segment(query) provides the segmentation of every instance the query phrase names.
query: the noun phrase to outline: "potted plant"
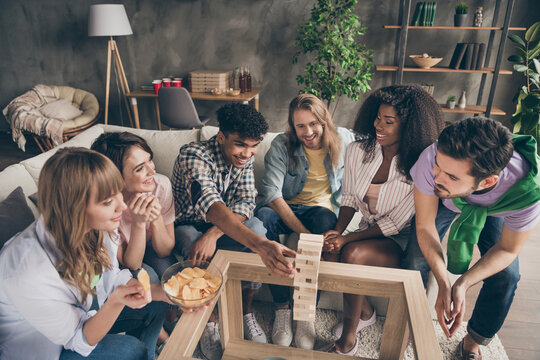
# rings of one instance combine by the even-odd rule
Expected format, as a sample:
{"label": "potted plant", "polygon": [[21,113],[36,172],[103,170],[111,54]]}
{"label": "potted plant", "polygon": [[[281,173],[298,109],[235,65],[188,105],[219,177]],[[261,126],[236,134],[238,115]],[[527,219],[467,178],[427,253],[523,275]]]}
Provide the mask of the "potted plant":
{"label": "potted plant", "polygon": [[[509,39],[517,45],[516,50],[517,54],[511,55],[507,60],[516,63],[513,67],[515,71],[519,72],[524,74],[526,83],[518,90],[513,99],[516,104],[516,110],[510,119],[513,126],[513,132],[519,134],[532,135],[539,144],[540,140],[540,38],[540,22],[536,22],[526,31],[524,40],[516,35],[510,35]],[[540,155],[540,147],[537,147],[538,154]]]}
{"label": "potted plant", "polygon": [[333,115],[339,103],[340,96],[345,95],[355,101],[359,100],[361,94],[369,91],[373,65],[372,50],[368,50],[364,44],[359,41],[359,37],[365,34],[366,28],[362,26],[358,17],[353,11],[357,0],[318,0],[311,11],[311,16],[307,23],[299,27],[295,44],[299,49],[293,58],[293,63],[297,63],[299,56],[309,54],[309,60],[304,69],[304,74],[296,76],[297,83],[304,86],[299,92],[311,93],[326,101],[329,109]]}
{"label": "potted plant", "polygon": [[455,9],[456,12],[454,16],[454,26],[457,27],[463,27],[466,22],[467,15],[468,11],[468,4],[465,2],[461,1],[456,4]]}
{"label": "potted plant", "polygon": [[446,104],[448,109],[454,109],[456,104],[456,96],[454,95],[450,95],[447,100]]}

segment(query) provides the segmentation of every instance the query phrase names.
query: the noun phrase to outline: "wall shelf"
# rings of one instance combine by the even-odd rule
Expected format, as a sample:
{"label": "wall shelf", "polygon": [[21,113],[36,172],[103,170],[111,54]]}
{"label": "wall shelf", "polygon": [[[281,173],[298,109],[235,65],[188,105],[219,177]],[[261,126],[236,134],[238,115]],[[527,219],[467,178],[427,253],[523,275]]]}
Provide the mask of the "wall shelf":
{"label": "wall shelf", "polygon": [[[494,96],[499,75],[510,75],[513,71],[501,69],[502,60],[505,43],[509,31],[525,31],[526,27],[510,27],[510,20],[513,12],[514,0],[507,0],[504,15],[503,26],[497,26],[502,0],[494,1],[494,8],[491,26],[474,27],[470,26],[463,27],[447,26],[403,26],[411,21],[411,0],[401,0],[399,10],[397,25],[384,25],[383,29],[397,29],[394,57],[394,65],[376,65],[376,71],[395,72],[393,84],[402,84],[404,73],[418,72],[423,73],[449,73],[482,74],[478,87],[476,105],[470,105],[463,109],[456,108],[451,110],[443,106],[442,111],[448,113],[461,113],[484,114],[488,117],[492,115],[507,115],[504,111],[493,106]],[[433,67],[428,69],[406,66],[408,34],[409,30],[448,30],[489,31],[489,40],[486,47],[485,67],[479,70],[474,69],[451,69],[447,67]],[[487,74],[492,74],[487,103],[484,107],[482,99],[487,80]],[[494,43],[495,33],[500,31],[501,33],[497,46]],[[490,67],[490,58],[493,52],[496,56],[494,66]],[[461,80],[455,80],[456,84]],[[453,55],[449,53],[446,57]]]}
{"label": "wall shelf", "polygon": [[[465,27],[443,26],[408,26],[408,29],[421,29],[425,30],[429,29],[452,30],[503,30],[503,27]],[[402,29],[402,25],[384,25],[383,28],[388,29]],[[509,27],[508,30],[511,31],[524,31],[527,29],[524,27]]]}
{"label": "wall shelf", "polygon": [[[457,106],[453,109],[451,109],[447,108],[445,104],[438,104],[441,106],[441,110],[446,113],[459,113],[478,114],[482,114],[486,113],[486,106],[478,105],[469,105],[465,107],[465,109],[458,108]],[[498,108],[492,106],[491,111],[491,115],[506,115],[506,113],[502,110]]]}
{"label": "wall shelf", "polygon": [[[485,74],[494,73],[495,68],[483,68],[480,70],[468,69],[470,70],[462,69],[451,69],[447,67],[433,67],[428,69],[412,67],[403,67],[403,72],[427,72],[450,73],[481,73]],[[399,67],[398,66],[384,65],[376,65],[376,71],[398,71]],[[512,71],[506,70],[499,70],[499,74],[510,75],[512,74]]]}

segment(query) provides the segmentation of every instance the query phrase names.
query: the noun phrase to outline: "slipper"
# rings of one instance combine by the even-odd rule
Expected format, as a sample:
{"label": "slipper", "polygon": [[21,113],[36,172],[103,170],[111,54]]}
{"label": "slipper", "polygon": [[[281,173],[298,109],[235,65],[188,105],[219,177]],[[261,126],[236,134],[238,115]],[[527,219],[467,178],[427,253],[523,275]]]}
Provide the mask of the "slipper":
{"label": "slipper", "polygon": [[[374,310],[372,315],[370,319],[366,320],[362,320],[360,317],[356,330],[356,334],[358,334],[362,329],[375,323],[376,321],[376,311]],[[343,322],[339,322],[332,330],[332,332],[334,336],[340,338],[342,334],[343,330]]]}
{"label": "slipper", "polygon": [[344,352],[340,345],[336,342],[331,343],[326,345],[319,349],[319,351],[330,353],[334,353],[349,356],[355,356],[359,346],[357,338],[356,341],[353,347],[350,351],[346,352]]}

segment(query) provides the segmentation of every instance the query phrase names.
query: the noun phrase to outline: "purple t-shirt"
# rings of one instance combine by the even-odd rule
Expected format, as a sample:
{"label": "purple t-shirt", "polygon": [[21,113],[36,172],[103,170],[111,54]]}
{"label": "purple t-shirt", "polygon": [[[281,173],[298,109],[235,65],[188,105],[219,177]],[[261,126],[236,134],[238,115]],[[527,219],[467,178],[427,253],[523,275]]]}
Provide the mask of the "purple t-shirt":
{"label": "purple t-shirt", "polygon": [[[492,205],[514,184],[520,179],[529,173],[530,169],[529,163],[515,150],[508,165],[503,169],[499,175],[499,180],[493,189],[483,194],[476,195],[472,194],[464,198],[469,204],[483,206],[488,206]],[[435,184],[433,170],[435,163],[435,158],[437,151],[436,142],[424,150],[415,164],[410,171],[411,176],[417,189],[422,193],[426,195],[435,195],[434,188]],[[520,210],[508,211],[492,214],[489,216],[499,217],[503,217],[505,226],[512,231],[517,232],[523,232],[532,229],[540,221],[540,201],[531,206]],[[452,211],[458,213],[462,212],[454,205],[452,199],[442,199],[443,205]]]}

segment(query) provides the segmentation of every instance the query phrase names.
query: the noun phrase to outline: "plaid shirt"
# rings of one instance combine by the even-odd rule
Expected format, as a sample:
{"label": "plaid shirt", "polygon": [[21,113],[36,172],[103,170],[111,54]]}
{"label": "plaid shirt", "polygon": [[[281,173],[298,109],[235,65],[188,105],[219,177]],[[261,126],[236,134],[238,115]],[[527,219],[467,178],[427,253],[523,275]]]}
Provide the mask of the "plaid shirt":
{"label": "plaid shirt", "polygon": [[[247,220],[252,217],[255,206],[255,200],[257,193],[254,180],[253,159],[248,162],[245,167],[239,169],[233,166],[229,169],[226,165],[216,135],[207,141],[193,142],[181,147],[173,169],[172,182],[176,212],[176,224],[206,221],[207,212],[215,202],[223,202],[232,212],[245,216]],[[224,192],[226,176],[230,173],[229,185]]]}

